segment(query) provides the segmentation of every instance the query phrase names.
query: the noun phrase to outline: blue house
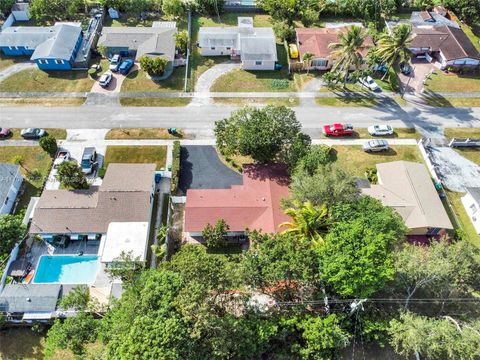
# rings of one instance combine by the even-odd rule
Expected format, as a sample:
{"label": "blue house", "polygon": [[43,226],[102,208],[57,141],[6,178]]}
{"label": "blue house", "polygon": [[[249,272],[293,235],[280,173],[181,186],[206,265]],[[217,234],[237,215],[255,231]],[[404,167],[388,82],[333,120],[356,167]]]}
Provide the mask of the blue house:
{"label": "blue house", "polygon": [[58,23],[50,27],[9,27],[0,33],[0,48],[5,55],[10,56],[31,56],[31,60],[36,62],[37,66],[43,70],[70,70],[73,66],[75,58],[82,44],[83,35],[80,23],[76,24]]}

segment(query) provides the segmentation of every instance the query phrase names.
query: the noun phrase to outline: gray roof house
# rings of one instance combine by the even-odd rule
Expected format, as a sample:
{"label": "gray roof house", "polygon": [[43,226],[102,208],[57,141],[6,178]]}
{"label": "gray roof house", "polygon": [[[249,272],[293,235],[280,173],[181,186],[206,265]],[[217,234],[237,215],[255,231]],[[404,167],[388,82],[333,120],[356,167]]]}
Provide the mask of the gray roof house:
{"label": "gray roof house", "polygon": [[116,53],[120,53],[127,55],[135,56],[137,59],[145,55],[152,56],[161,56],[166,57],[169,61],[173,61],[175,57],[175,35],[177,31],[176,22],[154,22],[152,27],[103,27],[97,46],[101,46],[106,48],[106,52],[110,56]]}
{"label": "gray roof house", "polygon": [[0,214],[9,214],[12,210],[21,187],[23,179],[20,173],[20,167],[16,165],[4,163],[0,163]]}
{"label": "gray roof house", "polygon": [[375,165],[377,169],[378,183],[361,189],[363,195],[368,195],[379,200],[386,206],[391,207],[400,214],[404,220],[406,225],[410,230],[409,235],[435,235],[442,234],[445,229],[453,229],[453,227],[436,190],[427,169],[423,164],[405,161],[394,161]]}
{"label": "gray roof house", "polygon": [[253,18],[249,17],[238,17],[238,26],[234,27],[201,27],[199,31],[199,37],[198,46],[203,56],[229,56],[233,59],[240,59],[242,63],[242,68],[246,70],[274,70],[277,59],[277,51],[276,38],[272,28],[253,26]]}
{"label": "gray roof house", "polygon": [[413,27],[432,26],[440,26],[444,25],[456,28],[461,28],[457,23],[434,11],[413,11],[410,18],[410,23]]}
{"label": "gray roof house", "polygon": [[37,46],[30,60],[45,59],[66,59],[70,58],[77,44],[78,39],[82,31],[81,27],[77,25],[72,25],[63,24],[54,26],[56,33],[55,37],[51,37]]}

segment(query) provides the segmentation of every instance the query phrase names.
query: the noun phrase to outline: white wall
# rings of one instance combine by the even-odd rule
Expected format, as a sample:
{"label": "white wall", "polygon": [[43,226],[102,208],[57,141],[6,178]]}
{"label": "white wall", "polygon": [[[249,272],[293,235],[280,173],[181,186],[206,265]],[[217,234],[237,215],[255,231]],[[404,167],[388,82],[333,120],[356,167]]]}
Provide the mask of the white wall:
{"label": "white wall", "polygon": [[7,196],[8,198],[7,202],[3,204],[0,204],[0,214],[9,214],[12,210],[13,206],[15,202],[23,181],[23,179],[19,172],[17,172],[14,182],[11,187],[9,191]]}
{"label": "white wall", "polygon": [[275,66],[275,61],[262,61],[260,65],[257,65],[255,61],[253,60],[246,60],[242,61],[242,68],[246,70],[274,70]]}
{"label": "white wall", "polygon": [[226,48],[228,47],[221,46],[217,46],[215,47],[203,47],[200,49],[203,56],[230,56],[232,52],[232,48],[228,49]]}
{"label": "white wall", "polygon": [[[462,203],[470,219],[470,220],[474,226],[477,233],[478,234],[480,234],[480,204],[477,204],[471,195],[467,193],[466,195],[461,198]],[[477,210],[474,214],[474,210],[470,207],[474,204]]]}

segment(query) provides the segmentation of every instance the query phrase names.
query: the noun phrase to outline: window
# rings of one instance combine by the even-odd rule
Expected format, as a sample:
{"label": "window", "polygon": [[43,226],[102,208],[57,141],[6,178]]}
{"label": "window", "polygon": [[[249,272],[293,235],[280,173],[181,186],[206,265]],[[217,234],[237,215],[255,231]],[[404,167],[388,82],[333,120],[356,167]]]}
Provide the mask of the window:
{"label": "window", "polygon": [[48,64],[48,60],[44,60],[40,59],[38,61],[39,64]]}
{"label": "window", "polygon": [[9,200],[9,197],[7,197],[5,201],[5,204],[7,204]]}
{"label": "window", "polygon": [[56,59],[55,62],[55,64],[64,64],[64,61],[60,59]]}
{"label": "window", "polygon": [[328,63],[328,60],[324,59],[314,59],[312,62],[312,66],[317,67],[326,67]]}
{"label": "window", "polygon": [[231,50],[231,47],[226,47],[226,50]]}
{"label": "window", "polygon": [[258,66],[260,66],[264,63],[261,61],[255,61],[255,65]]}
{"label": "window", "polygon": [[211,50],[216,50],[216,48],[215,47],[211,47]]}
{"label": "window", "polygon": [[476,205],[474,204],[473,203],[470,207],[470,208],[472,212],[472,214],[475,214],[477,211],[478,210]]}

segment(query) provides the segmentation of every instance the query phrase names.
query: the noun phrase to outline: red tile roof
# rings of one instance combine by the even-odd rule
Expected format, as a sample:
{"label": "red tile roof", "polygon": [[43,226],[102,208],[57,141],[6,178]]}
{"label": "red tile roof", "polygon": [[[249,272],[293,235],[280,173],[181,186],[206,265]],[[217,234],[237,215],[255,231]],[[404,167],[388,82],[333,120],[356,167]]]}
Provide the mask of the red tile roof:
{"label": "red tile roof", "polygon": [[[295,29],[300,52],[300,56],[308,52],[313,54],[317,58],[328,58],[333,50],[328,47],[329,44],[339,42],[338,33],[348,31],[348,27],[341,27],[339,28],[299,28]],[[364,42],[365,49],[361,51],[362,55],[366,55],[368,51],[368,47],[373,45],[373,41],[371,37],[367,36]]]}
{"label": "red tile roof", "polygon": [[224,219],[230,227],[230,231],[240,232],[246,229],[253,230],[260,230],[265,233],[276,233],[280,224],[291,219],[283,211],[280,204],[280,199],[288,197],[289,193],[288,187],[289,181],[285,166],[279,164],[269,165],[245,165],[243,172],[243,185],[234,185],[229,189],[208,189],[202,190],[192,189],[187,191],[187,196],[185,212],[185,232],[201,232],[207,223],[214,224],[220,219]]}

